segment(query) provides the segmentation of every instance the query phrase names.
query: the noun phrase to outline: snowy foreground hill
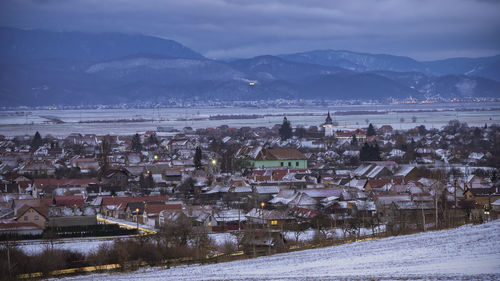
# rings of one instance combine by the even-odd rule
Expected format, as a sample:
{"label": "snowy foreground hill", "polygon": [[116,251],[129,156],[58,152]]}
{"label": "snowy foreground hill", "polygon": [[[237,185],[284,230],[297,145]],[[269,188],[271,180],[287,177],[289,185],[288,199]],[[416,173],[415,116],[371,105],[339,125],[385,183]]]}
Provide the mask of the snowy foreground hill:
{"label": "snowy foreground hill", "polygon": [[468,225],[456,229],[430,232],[354,243],[331,247],[303,251],[217,264],[182,266],[169,269],[159,268],[149,268],[130,273],[100,274],[70,277],[63,280],[231,280],[394,280],[500,280],[500,220],[475,226]]}

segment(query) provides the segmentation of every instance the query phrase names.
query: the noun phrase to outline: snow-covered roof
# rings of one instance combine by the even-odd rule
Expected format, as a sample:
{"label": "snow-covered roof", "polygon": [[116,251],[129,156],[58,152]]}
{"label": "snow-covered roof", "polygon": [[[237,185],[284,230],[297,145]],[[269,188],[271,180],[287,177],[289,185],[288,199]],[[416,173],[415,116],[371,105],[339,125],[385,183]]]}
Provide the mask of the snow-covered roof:
{"label": "snow-covered roof", "polygon": [[374,178],[378,177],[379,173],[381,173],[383,171],[384,167],[382,166],[375,166],[366,176],[369,178]]}
{"label": "snow-covered roof", "polygon": [[371,165],[362,165],[353,171],[353,175],[356,176],[360,177],[365,175],[373,166]]}
{"label": "snow-covered roof", "polygon": [[393,176],[400,176],[404,177],[408,175],[415,167],[413,166],[407,166],[402,168]]}
{"label": "snow-covered roof", "polygon": [[272,199],[269,202],[269,203],[274,204],[280,203],[286,205],[297,196],[297,193],[293,190],[287,189],[283,189]]}
{"label": "snow-covered roof", "polygon": [[293,219],[293,217],[288,215],[286,212],[278,210],[269,210],[254,208],[244,216],[251,218],[258,218],[258,219],[262,218],[268,220],[276,220],[289,219]]}
{"label": "snow-covered roof", "polygon": [[491,203],[491,205],[498,206],[500,206],[500,199],[497,199],[497,200]]}
{"label": "snow-covered roof", "polygon": [[357,179],[353,179],[347,183],[347,186],[356,188],[360,190],[364,190],[364,186],[365,186],[367,181],[366,179],[360,180]]}
{"label": "snow-covered roof", "polygon": [[236,193],[250,193],[252,192],[252,188],[249,186],[238,186],[234,188],[233,192]]}
{"label": "snow-covered roof", "polygon": [[371,211],[375,211],[376,209],[375,203],[373,201],[369,201],[357,200],[356,199],[355,204],[358,210]]}
{"label": "snow-covered roof", "polygon": [[394,202],[407,201],[411,201],[410,195],[409,195],[403,194],[405,195],[400,195],[382,196],[377,196],[375,200],[377,202],[383,205],[387,205],[392,203]]}
{"label": "snow-covered roof", "polygon": [[229,209],[227,210],[221,210],[215,213],[214,218],[219,222],[226,221],[224,222],[234,221],[238,221],[238,220],[242,221],[246,221],[245,213],[242,211],[238,209]]}
{"label": "snow-covered roof", "polygon": [[280,188],[277,186],[257,186],[255,187],[256,193],[261,194],[277,194],[280,192]]}

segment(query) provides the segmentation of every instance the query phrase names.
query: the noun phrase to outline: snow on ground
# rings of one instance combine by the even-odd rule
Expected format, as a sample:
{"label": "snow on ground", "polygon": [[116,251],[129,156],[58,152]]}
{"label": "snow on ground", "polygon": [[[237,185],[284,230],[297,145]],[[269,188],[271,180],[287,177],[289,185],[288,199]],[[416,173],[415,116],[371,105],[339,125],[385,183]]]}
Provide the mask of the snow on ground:
{"label": "snow on ground", "polygon": [[[53,245],[50,244],[48,240],[27,240],[19,242],[19,248],[28,254],[36,254],[41,252],[48,247],[50,248],[51,246],[55,249],[62,249],[76,251],[85,254],[87,254],[98,249],[100,245],[113,243],[116,239],[133,239],[135,236],[116,236],[114,237],[100,237],[78,238],[69,238],[57,239],[53,241]],[[214,242],[218,246],[222,245],[224,242],[229,241],[236,244],[237,240],[236,236],[229,233],[213,233],[208,235]]]}
{"label": "snow on ground", "polygon": [[[75,251],[82,253],[88,253],[94,251],[98,249],[100,245],[110,243],[117,239],[125,239],[129,237],[125,236],[120,236],[118,237],[103,237],[81,238],[64,238],[55,240],[52,245],[54,249],[63,249]],[[35,254],[41,252],[48,247],[51,247],[50,243],[46,240],[29,240],[24,241],[19,241],[19,248],[28,254]]]}
{"label": "snow on ground", "polygon": [[174,267],[170,269],[158,268],[147,268],[131,273],[119,273],[97,274],[64,278],[63,280],[146,280],[150,281],[159,280],[313,280],[456,280],[500,280],[500,245],[498,241],[500,230],[500,220],[476,226],[469,225],[450,230],[436,231],[353,243],[318,249],[309,250],[217,264],[184,266]]}
{"label": "snow on ground", "polygon": [[229,242],[235,244],[233,245],[237,245],[237,236],[231,233],[226,232],[224,233],[213,233],[209,234],[209,236],[217,246],[223,245],[225,242]]}
{"label": "snow on ground", "polygon": [[[341,239],[344,238],[344,233],[346,239],[352,236],[355,237],[371,236],[371,235],[385,232],[385,225],[381,225],[376,227],[372,230],[371,228],[360,228],[358,232],[353,233],[345,232],[340,228],[328,229],[321,233],[327,236],[325,238],[337,238]],[[308,229],[301,232],[289,231],[284,233],[285,238],[286,240],[295,241],[297,240],[301,242],[305,242],[313,240],[316,234],[317,234],[317,230],[312,229]]]}
{"label": "snow on ground", "polygon": [[[169,126],[180,130],[186,126],[197,128],[215,127],[228,124],[228,120],[213,120],[203,119],[215,115],[231,115],[238,114],[247,115],[258,114],[266,117],[253,119],[231,119],[231,127],[239,128],[244,126],[257,127],[261,126],[270,127],[281,122],[285,113],[293,126],[301,125],[306,126],[322,124],[325,119],[327,111],[378,111],[389,112],[385,114],[374,114],[369,112],[352,115],[334,115],[334,121],[339,123],[339,129],[354,129],[367,126],[369,122],[376,126],[390,124],[396,129],[408,129],[420,125],[424,125],[428,128],[440,128],[455,118],[470,125],[479,126],[500,122],[500,112],[497,101],[492,103],[428,104],[419,104],[408,107],[408,104],[373,105],[345,105],[324,107],[320,106],[275,107],[265,108],[243,107],[217,108],[213,107],[173,108],[149,109],[99,109],[77,110],[32,110],[24,112],[12,111],[0,111],[0,132],[6,136],[12,136],[28,134],[32,135],[38,130],[42,135],[65,136],[72,132],[103,135],[107,134],[116,135],[128,135],[149,130],[155,130],[159,126]],[[101,120],[119,120],[142,119],[155,121],[115,123],[79,123],[84,122]],[[55,116],[65,122],[61,124],[46,123],[47,119],[41,116]],[[453,108],[457,111],[444,111]],[[411,121],[416,116],[416,122]],[[474,109],[473,111],[461,109]],[[493,110],[482,110],[486,108]]]}

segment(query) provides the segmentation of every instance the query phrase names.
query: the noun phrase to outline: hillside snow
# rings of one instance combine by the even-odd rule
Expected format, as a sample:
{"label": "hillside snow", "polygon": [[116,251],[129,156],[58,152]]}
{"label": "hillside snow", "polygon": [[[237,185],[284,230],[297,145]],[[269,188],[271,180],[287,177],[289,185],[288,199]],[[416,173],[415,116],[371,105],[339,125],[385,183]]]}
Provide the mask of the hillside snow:
{"label": "hillside snow", "polygon": [[306,280],[446,280],[500,280],[500,219],[486,224],[472,226],[468,225],[455,229],[422,233],[354,243],[336,246],[224,263],[205,265],[180,266],[169,269],[159,268],[147,268],[131,273],[96,274],[92,275],[69,277],[63,280],[177,280]]}

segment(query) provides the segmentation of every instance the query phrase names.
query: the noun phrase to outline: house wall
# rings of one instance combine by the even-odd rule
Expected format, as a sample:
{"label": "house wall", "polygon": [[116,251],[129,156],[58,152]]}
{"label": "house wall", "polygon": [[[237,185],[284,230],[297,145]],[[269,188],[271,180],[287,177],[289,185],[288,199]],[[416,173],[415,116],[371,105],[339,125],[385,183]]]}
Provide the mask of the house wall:
{"label": "house wall", "polygon": [[37,225],[42,228],[45,228],[46,224],[46,218],[35,210],[31,208],[19,217],[17,221],[22,222],[28,222],[33,223]]}
{"label": "house wall", "polygon": [[494,202],[499,199],[500,199],[500,195],[492,195],[490,199],[489,196],[472,196],[472,199],[478,204],[482,206],[485,206],[489,204],[489,202],[493,203]]}
{"label": "house wall", "polygon": [[[254,167],[258,168],[261,167],[265,168],[272,167],[280,167],[298,169],[307,169],[307,160],[302,160],[294,159],[296,160],[290,159],[292,160],[267,160],[251,161]],[[287,164],[290,163],[290,166]]]}
{"label": "house wall", "polygon": [[148,226],[153,228],[158,227],[160,226],[159,221],[159,216],[154,216],[150,217],[145,213],[142,217],[143,222],[142,223]]}

